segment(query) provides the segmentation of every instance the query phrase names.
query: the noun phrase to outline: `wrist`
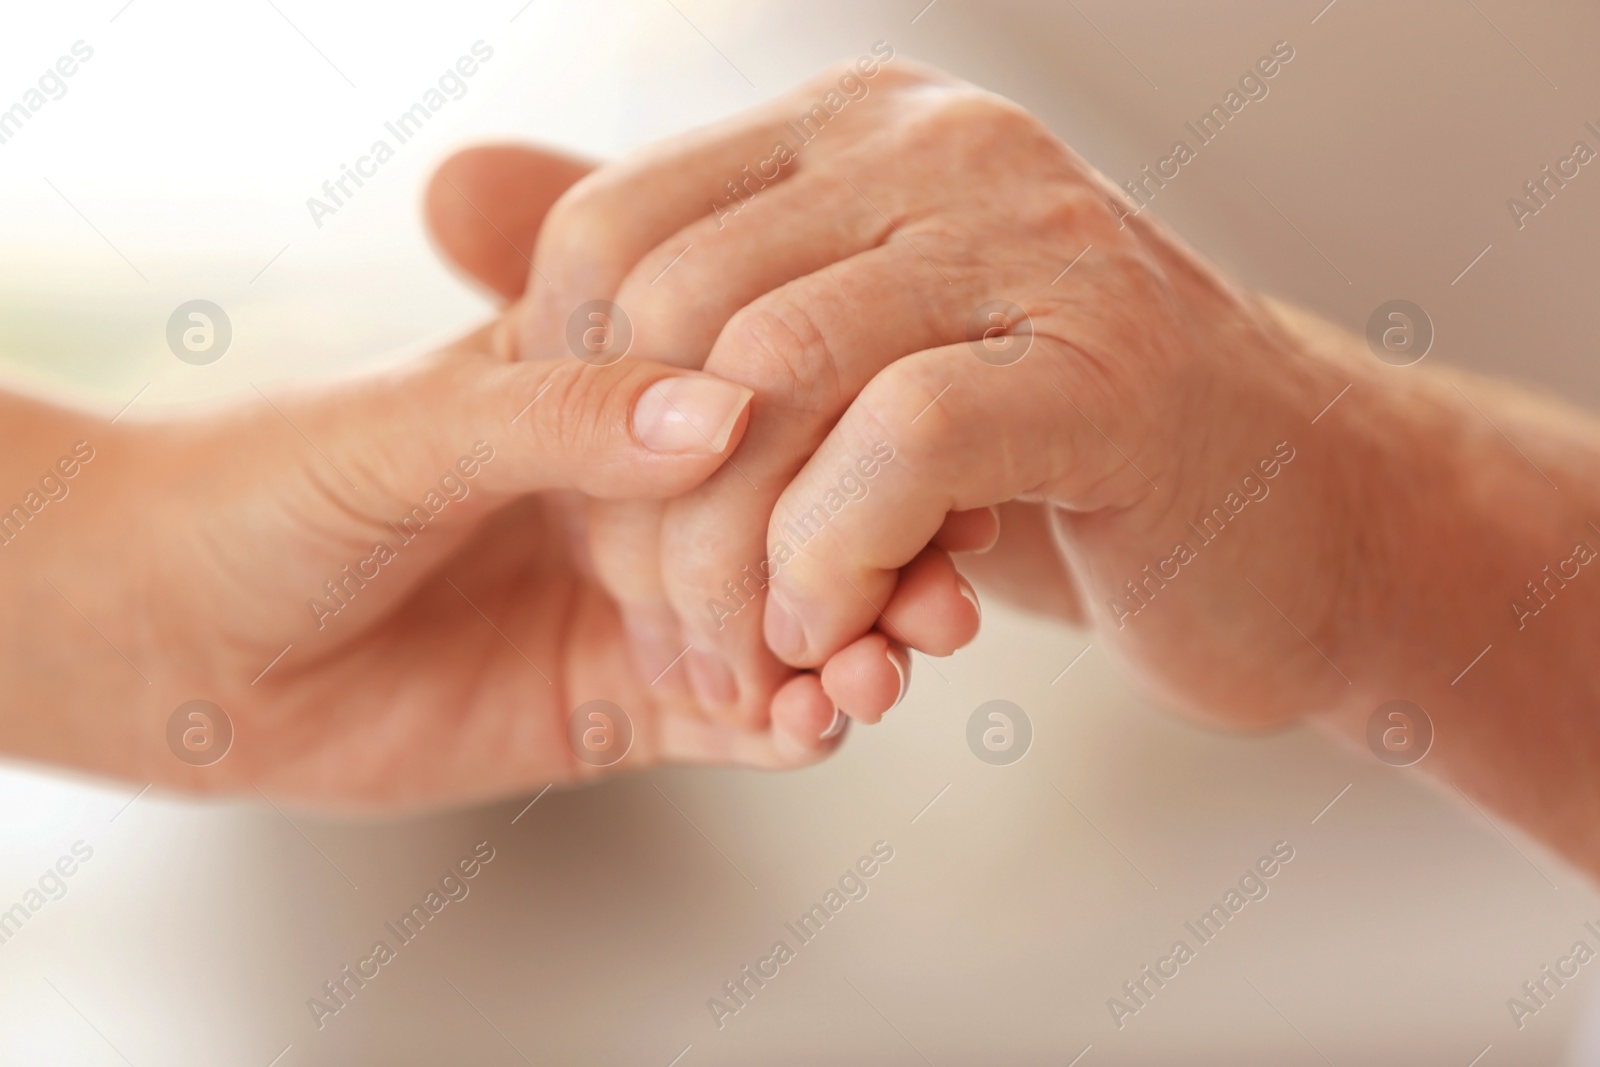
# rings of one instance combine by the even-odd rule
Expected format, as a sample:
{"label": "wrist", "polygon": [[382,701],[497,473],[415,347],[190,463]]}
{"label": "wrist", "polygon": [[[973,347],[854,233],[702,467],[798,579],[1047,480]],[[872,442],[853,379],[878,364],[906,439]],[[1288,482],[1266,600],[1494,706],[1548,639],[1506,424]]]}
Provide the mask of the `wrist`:
{"label": "wrist", "polygon": [[135,656],[126,621],[139,615],[127,608],[128,575],[134,557],[119,535],[131,510],[107,503],[113,497],[126,497],[128,447],[139,432],[76,412],[20,397],[0,395],[0,425],[6,426],[6,456],[0,463],[0,595],[11,609],[0,617],[0,683],[9,698],[0,713],[0,747],[10,754],[104,772],[131,774],[145,743],[141,737],[150,685],[124,655]]}
{"label": "wrist", "polygon": [[1341,679],[1331,698],[1310,705],[1339,717],[1403,694],[1448,667],[1463,621],[1459,612],[1442,613],[1446,601],[1463,593],[1461,553],[1477,546],[1461,534],[1467,515],[1476,508],[1473,460],[1466,458],[1459,401],[1441,376],[1418,367],[1400,368],[1378,365],[1356,336],[1289,305],[1268,303],[1275,319],[1284,327],[1294,359],[1320,384],[1320,401],[1301,400],[1311,424],[1302,431],[1309,472],[1304,476],[1315,505],[1303,565],[1315,574],[1326,606],[1320,627],[1309,632]]}
{"label": "wrist", "polygon": [[[1519,434],[1506,414],[1473,378],[1442,370],[1405,380],[1357,383],[1342,414],[1325,420],[1339,441],[1343,481],[1356,487],[1357,510],[1347,532],[1351,573],[1336,644],[1367,683],[1362,699],[1408,689],[1460,689],[1470,662],[1488,645],[1510,646],[1518,659],[1533,651],[1510,643],[1554,596],[1536,599],[1528,590],[1583,537],[1600,549],[1600,533],[1586,525],[1599,520],[1593,495],[1585,496],[1578,467],[1600,462],[1591,440],[1553,441],[1543,427]],[[1552,587],[1576,608],[1591,592],[1552,573]],[[1532,609],[1521,616],[1514,608],[1519,596]],[[1551,479],[1567,483],[1563,493]]]}

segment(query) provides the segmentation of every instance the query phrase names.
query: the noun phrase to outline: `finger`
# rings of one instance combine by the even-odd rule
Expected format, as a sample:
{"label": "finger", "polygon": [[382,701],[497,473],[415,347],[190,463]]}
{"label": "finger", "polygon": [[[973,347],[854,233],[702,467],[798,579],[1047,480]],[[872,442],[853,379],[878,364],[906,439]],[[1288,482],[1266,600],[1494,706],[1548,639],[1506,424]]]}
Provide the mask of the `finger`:
{"label": "finger", "polygon": [[[798,170],[801,153],[826,159],[830,145],[852,142],[837,126],[866,126],[877,106],[865,101],[875,85],[950,83],[949,77],[904,63],[892,71],[881,65],[894,55],[891,48],[853,66],[839,66],[744,115],[637,152],[581,181],[555,206],[535,253],[536,277],[551,284],[518,313],[518,341],[525,358],[560,350],[560,326],[577,307],[589,300],[614,300],[623,280],[647,253],[696,220],[718,218],[758,194],[766,196]],[[698,366],[705,349],[690,356],[652,351],[651,358]],[[849,96],[858,102],[846,110],[839,84],[847,75],[858,89]],[[677,257],[683,249],[673,247],[664,254]]]}
{"label": "finger", "polygon": [[619,286],[615,301],[632,317],[639,339],[638,353],[647,357],[699,367],[705,360],[719,334],[738,310],[786,283],[876,247],[892,234],[890,226],[857,189],[829,171],[801,172],[786,181],[765,183],[718,214],[701,216],[643,255]]}
{"label": "finger", "polygon": [[[594,578],[617,604],[639,677],[662,691],[667,699],[687,698],[692,684],[702,706],[730,699],[721,695],[731,682],[716,672],[716,662],[707,663],[702,652],[694,648],[666,597],[663,585],[660,534],[663,512],[659,500],[607,500],[585,499],[587,552]],[[762,717],[744,724],[753,729],[768,725]]]}
{"label": "finger", "polygon": [[1052,514],[1067,514],[1047,503],[1012,501],[999,506],[998,540],[992,550],[981,554],[965,554],[960,562],[961,569],[986,595],[997,596],[1029,613],[1060,618],[1075,626],[1087,625],[1087,614],[1076,579],[1063,554],[1053,528]]}
{"label": "finger", "polygon": [[595,578],[617,603],[630,648],[635,669],[641,679],[662,691],[668,700],[683,697],[688,691],[685,655],[689,646],[675,613],[668,607],[661,581],[659,549],[661,508],[656,500],[585,500],[588,555]]}
{"label": "finger", "polygon": [[1000,515],[997,507],[988,507],[962,511],[952,511],[932,540],[933,544],[952,553],[985,553],[992,549],[1000,537]]}
{"label": "finger", "polygon": [[970,642],[977,634],[982,617],[977,598],[970,584],[956,569],[948,553],[938,547],[928,546],[899,572],[887,604],[882,606],[876,624],[900,642],[929,655],[941,657],[950,655]]}
{"label": "finger", "polygon": [[[766,639],[778,656],[794,666],[815,666],[871,627],[903,568],[937,535],[950,513],[995,505],[1027,493],[1099,507],[1127,506],[1150,490],[1137,466],[1137,440],[1130,440],[1131,460],[1110,442],[1136,434],[1119,408],[1085,390],[1076,401],[1072,358],[1063,346],[1040,338],[1026,358],[1004,367],[985,363],[965,344],[919,353],[894,363],[867,386],[775,506],[768,532],[769,543],[790,545],[789,558],[773,577],[765,623]],[[839,482],[839,472],[861,455],[876,455],[878,462],[860,498],[833,509],[826,494]]]}
{"label": "finger", "polygon": [[[727,124],[676,138],[601,168],[574,185],[554,204],[532,255],[536,284],[515,314],[514,333],[522,358],[549,358],[567,355],[566,323],[580,306],[592,301],[613,301],[626,275],[643,256],[680,229],[711,211],[713,205],[730,195],[724,186],[770,149],[773,129],[778,125],[778,112],[768,107]],[[781,182],[790,172],[785,169],[772,178]]]}
{"label": "finger", "polygon": [[830,658],[820,673],[822,687],[834,704],[855,721],[869,725],[880,721],[883,715],[903,700],[910,683],[910,658],[904,647],[875,631],[850,644]]}
{"label": "finger", "polygon": [[319,476],[349,503],[391,514],[408,506],[465,518],[479,514],[508,497],[541,490],[568,489],[601,498],[662,498],[682,493],[703,481],[742,437],[752,391],[706,374],[636,360],[599,368],[575,360],[518,364],[496,361],[483,352],[484,330],[442,354],[392,374],[356,380],[302,403],[275,408],[303,438]]}
{"label": "finger", "polygon": [[814,674],[797,674],[773,696],[770,728],[751,730],[736,725],[710,720],[696,712],[674,709],[663,712],[659,729],[660,754],[665,761],[712,764],[727,764],[772,769],[794,768],[816,763],[842,744],[843,732],[828,733],[836,711]]}
{"label": "finger", "polygon": [[518,145],[485,145],[464,150],[444,161],[431,178],[423,201],[428,230],[446,261],[503,299],[512,299],[524,292],[536,239],[548,210],[567,189],[594,168],[591,163],[548,150]]}
{"label": "finger", "polygon": [[823,689],[817,674],[801,673],[792,678],[774,694],[771,715],[774,747],[796,762],[813,760],[816,754],[831,751],[844,741],[846,723],[840,721],[834,702]]}
{"label": "finger", "polygon": [[[862,99],[829,121],[826,137],[812,137],[791,119],[772,131],[773,147],[753,172],[747,166],[719,203],[644,255],[618,289],[617,300],[638,322],[646,356],[697,367],[735,311],[785,283],[893,240],[915,244],[928,218],[945,205],[939,185],[925,181],[915,146],[928,120],[952,99],[972,91],[937,72],[905,66],[877,73],[874,85],[861,84]],[[830,73],[788,97],[792,105],[801,105],[837,79]],[[929,233],[932,244],[943,242],[949,234]]]}

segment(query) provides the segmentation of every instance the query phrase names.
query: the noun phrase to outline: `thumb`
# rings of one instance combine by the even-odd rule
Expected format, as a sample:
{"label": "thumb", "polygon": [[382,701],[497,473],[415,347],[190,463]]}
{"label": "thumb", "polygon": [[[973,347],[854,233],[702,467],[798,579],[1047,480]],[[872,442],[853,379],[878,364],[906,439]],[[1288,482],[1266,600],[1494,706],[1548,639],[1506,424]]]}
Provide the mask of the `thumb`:
{"label": "thumb", "polygon": [[592,164],[544,150],[514,145],[486,145],[463,150],[445,161],[430,180],[423,204],[429,231],[445,260],[504,299],[514,299],[524,291],[536,238],[548,209],[571,185],[593,168]]}
{"label": "thumb", "polygon": [[719,468],[744,434],[752,391],[709,374],[628,358],[609,366],[595,366],[578,359],[508,362],[489,354],[486,329],[431,358],[383,376],[355,382],[315,400],[311,423],[321,427],[319,445],[364,501],[381,514],[423,502],[437,512],[445,499],[477,502],[451,511],[465,518],[512,497],[543,490],[573,490],[598,498],[665,498],[687,492]]}

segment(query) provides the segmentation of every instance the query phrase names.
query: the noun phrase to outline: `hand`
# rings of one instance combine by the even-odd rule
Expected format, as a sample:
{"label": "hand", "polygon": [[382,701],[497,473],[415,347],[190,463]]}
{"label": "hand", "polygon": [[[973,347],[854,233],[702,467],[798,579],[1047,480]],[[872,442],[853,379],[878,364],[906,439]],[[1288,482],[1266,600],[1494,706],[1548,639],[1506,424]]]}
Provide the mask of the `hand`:
{"label": "hand", "polygon": [[[790,666],[820,668],[824,689],[855,716],[872,719],[897,681],[871,628],[909,631],[918,567],[949,533],[991,506],[1001,509],[1000,543],[962,566],[1025,604],[1100,627],[1094,639],[1173,705],[1225,726],[1264,727],[1305,715],[1388,762],[1398,755],[1528,829],[1592,873],[1600,873],[1597,700],[1600,582],[1581,577],[1600,552],[1600,428],[1592,416],[1433,364],[1396,367],[1374,358],[1361,339],[1251,292],[1197,255],[1018,108],[967,88],[912,79],[837,117],[785,181],[754,196],[721,231],[697,230],[695,293],[726,294],[749,278],[811,271],[753,300],[727,319],[704,366],[756,389],[751,430],[731,463],[756,465],[768,396],[823,396],[810,424],[824,440],[786,453],[804,466],[772,509],[766,544],[778,546],[865,452],[886,440],[896,453],[859,501],[829,503],[826,524],[774,577],[765,603],[766,640]],[[744,516],[695,510],[732,482],[726,470],[668,508],[667,556],[690,535]],[[1396,700],[1419,748],[1395,754],[1385,737]],[[687,572],[678,585],[703,589],[732,559]],[[984,338],[993,301],[1006,301],[1000,336]],[[949,615],[960,607],[948,583],[935,599]],[[646,257],[646,266],[681,245],[686,231]],[[671,305],[686,296],[670,290],[643,298]]]}
{"label": "hand", "polygon": [[[229,411],[191,419],[117,423],[4,397],[8,446],[3,485],[28,485],[79,439],[93,456],[70,480],[68,494],[22,524],[0,549],[0,585],[10,605],[1,647],[11,709],[0,722],[7,751],[164,786],[241,792],[257,786],[274,799],[324,805],[394,808],[473,800],[672,759],[778,767],[812,762],[837,742],[818,741],[832,708],[810,709],[818,721],[777,718],[770,729],[747,730],[712,722],[632,676],[615,606],[585,573],[569,541],[578,494],[629,498],[682,492],[704,480],[743,431],[748,392],[709,376],[637,361],[601,369],[578,363],[509,363],[493,354],[482,330],[430,357],[387,373],[295,396],[272,388]],[[612,700],[632,719],[633,747],[615,768],[590,767],[568,748],[568,713],[594,698]],[[521,170],[513,199],[492,187],[463,190],[508,233],[528,241],[570,163]],[[220,705],[236,731],[230,751],[212,766],[193,767],[168,750],[168,717],[193,698]],[[491,285],[503,280],[505,263],[459,242],[450,251]]]}
{"label": "hand", "polygon": [[[838,69],[750,115],[642,153],[581,180],[556,205],[533,258],[538,270],[520,311],[516,343],[525,356],[565,355],[559,324],[583,299],[613,299],[633,322],[633,354],[707,368],[756,392],[750,430],[730,464],[680,500],[590,513],[599,576],[654,644],[651,666],[689,644],[695,692],[734,721],[760,722],[771,698],[815,701],[817,688],[854,717],[872,722],[904,692],[906,646],[944,655],[971,638],[979,621],[976,601],[949,554],[1000,544],[973,569],[997,589],[1070,618],[1103,617],[1118,647],[1189,705],[1260,723],[1289,714],[1265,694],[1288,673],[1323,697],[1345,683],[1275,611],[1280,607],[1314,641],[1327,639],[1340,602],[1336,571],[1258,551],[1288,534],[1310,533],[1310,553],[1336,557],[1328,515],[1353,506],[1308,472],[1328,458],[1306,435],[1308,420],[1350,380],[1342,369],[1295,357],[1297,343],[1260,300],[1240,290],[1149,217],[1129,214],[1108,183],[1022,110],[993,96],[900,61]],[[1028,309],[1032,348],[1015,364],[979,356],[993,301]],[[791,120],[844,85],[850,99],[809,143],[799,143]],[[1203,546],[1185,524],[1217,506],[1229,536]],[[1138,582],[1161,610],[1112,606]],[[1168,563],[1185,535],[1196,541],[1199,565]],[[769,642],[788,666],[822,670],[796,677],[765,652]],[[1218,632],[1216,615],[1237,618],[1240,632]],[[1230,500],[1255,508],[1239,528]],[[1283,507],[1248,502],[1271,491]],[[735,200],[725,183],[747,182]]]}

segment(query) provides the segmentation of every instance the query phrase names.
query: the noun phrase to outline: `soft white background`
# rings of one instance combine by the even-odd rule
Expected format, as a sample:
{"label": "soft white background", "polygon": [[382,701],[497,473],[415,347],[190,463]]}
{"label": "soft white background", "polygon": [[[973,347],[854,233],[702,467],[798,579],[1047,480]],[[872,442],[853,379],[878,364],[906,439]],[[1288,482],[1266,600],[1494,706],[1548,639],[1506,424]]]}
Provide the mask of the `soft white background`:
{"label": "soft white background", "polygon": [[[1587,972],[1518,1033],[1504,1001],[1600,918],[1600,897],[1561,862],[1416,777],[1306,733],[1228,739],[1168,718],[1112,673],[1098,646],[1052,683],[1092,638],[991,612],[977,646],[920,674],[907,705],[823,767],[790,776],[671,769],[578,793],[551,792],[512,824],[526,802],[402,823],[337,823],[250,803],[202,806],[148,793],[126,808],[142,783],[81,783],[23,766],[0,771],[0,908],[81,837],[95,856],[0,954],[0,1063],[147,1064],[557,1063],[701,1064],[1066,1064],[1087,1047],[1082,1064],[1446,1064],[1558,1064],[1597,981]],[[926,0],[755,5],[718,2],[404,4],[112,1],[14,7],[0,36],[0,108],[81,38],[96,55],[0,153],[0,347],[11,382],[118,409],[137,393],[146,412],[263,383],[337,373],[449,336],[489,311],[433,259],[415,211],[424,176],[453,147],[485,138],[533,137],[603,157],[751,104],[880,39],[1022,100],[1117,180],[1153,161],[1275,41],[1289,39],[1298,56],[1160,198],[1155,209],[1240,275],[1358,328],[1381,301],[1406,296],[1432,313],[1438,359],[1543,383],[1593,406],[1600,398],[1591,327],[1600,178],[1585,172],[1519,233],[1503,202],[1600,118],[1593,54],[1600,13],[1575,3],[1250,3]],[[486,838],[498,852],[471,890],[320,1033],[304,1003],[457,859]],[[865,901],[852,905],[721,1033],[703,1004],[879,838],[897,849]],[[1280,838],[1297,859],[1124,1030],[1114,1029],[1104,1002]],[[480,38],[496,50],[469,88],[319,230],[304,204]],[[964,748],[966,715],[995,696],[1028,708],[1038,736],[1021,764],[992,769]],[[235,327],[233,350],[209,368],[176,362],[162,341],[171,308],[199,296],[225,306]]]}

